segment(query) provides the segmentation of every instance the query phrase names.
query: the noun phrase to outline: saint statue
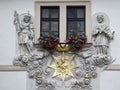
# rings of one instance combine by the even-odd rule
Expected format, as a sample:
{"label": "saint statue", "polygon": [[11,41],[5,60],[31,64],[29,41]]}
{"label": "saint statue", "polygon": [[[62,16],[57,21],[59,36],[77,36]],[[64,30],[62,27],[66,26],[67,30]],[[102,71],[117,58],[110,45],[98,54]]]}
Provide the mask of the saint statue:
{"label": "saint statue", "polygon": [[92,36],[93,34],[94,46],[96,50],[96,53],[99,54],[103,54],[108,55],[109,44],[111,40],[112,40],[114,36],[114,32],[111,32],[111,31],[108,25],[105,24],[104,19],[104,15],[97,15],[96,20],[97,20],[97,24],[94,29],[93,32]]}
{"label": "saint statue", "polygon": [[18,15],[16,11],[15,10],[14,19],[14,24],[15,24],[18,37],[18,43],[20,48],[20,52],[24,54],[27,53],[29,53],[30,54],[33,47],[33,28],[34,30],[33,25],[33,20],[32,16],[28,13],[22,14],[23,15]]}

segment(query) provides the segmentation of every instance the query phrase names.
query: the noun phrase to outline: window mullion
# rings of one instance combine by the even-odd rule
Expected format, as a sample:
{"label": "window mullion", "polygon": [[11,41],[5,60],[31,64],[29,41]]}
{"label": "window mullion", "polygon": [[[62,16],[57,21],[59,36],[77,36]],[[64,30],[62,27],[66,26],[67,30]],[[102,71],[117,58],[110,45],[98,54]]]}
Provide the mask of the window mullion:
{"label": "window mullion", "polygon": [[59,27],[60,31],[59,29],[60,41],[61,43],[65,42],[66,38],[66,33],[67,35],[66,30],[67,26],[66,25],[66,20],[67,22],[66,15],[67,15],[66,10],[66,5],[61,5],[60,8],[60,18],[59,16],[60,20],[59,23],[60,21]]}
{"label": "window mullion", "polygon": [[52,22],[51,17],[51,9],[49,9],[49,20],[50,18],[49,23],[49,35],[51,35],[51,20]]}

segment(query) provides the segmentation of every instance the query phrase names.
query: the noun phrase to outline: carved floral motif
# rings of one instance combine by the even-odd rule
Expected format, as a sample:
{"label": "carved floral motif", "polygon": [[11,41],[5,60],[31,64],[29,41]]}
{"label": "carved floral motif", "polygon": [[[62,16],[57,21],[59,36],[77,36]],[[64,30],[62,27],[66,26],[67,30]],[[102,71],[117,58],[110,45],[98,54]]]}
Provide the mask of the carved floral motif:
{"label": "carved floral motif", "polygon": [[[91,88],[91,81],[96,78],[98,73],[97,70],[98,67],[104,68],[104,66],[106,66],[112,63],[113,62],[113,58],[110,56],[109,49],[109,45],[114,36],[114,32],[111,32],[109,26],[105,24],[104,20],[105,16],[103,13],[99,14],[99,13],[96,15],[97,25],[95,26],[92,34],[93,38],[93,45],[92,45],[88,47],[84,47],[81,51],[75,52],[73,52],[65,51],[64,54],[66,57],[71,57],[73,54],[74,56],[73,60],[70,62],[73,63],[78,67],[71,70],[72,74],[74,77],[70,77],[67,72],[66,75],[63,79],[64,79],[62,82],[60,75],[57,74],[55,77],[52,77],[53,73],[54,73],[54,69],[50,68],[50,64],[51,65],[56,62],[54,62],[55,57],[59,57],[63,54],[59,50],[52,53],[52,55],[48,52],[39,50],[34,45],[34,36],[33,17],[28,13],[20,14],[20,15],[16,12],[15,11],[14,18],[14,23],[16,30],[17,38],[18,40],[17,47],[18,45],[17,49],[19,52],[13,61],[14,65],[25,67],[27,68],[28,74],[30,78],[34,78],[36,80],[36,84],[40,90],[56,90],[56,87],[60,85],[57,84],[57,82],[61,82],[61,84],[64,80],[64,83],[70,82],[71,84],[68,86],[71,87],[71,90],[77,90],[81,88]],[[63,61],[58,61],[57,65],[59,64],[63,66],[60,69],[67,66],[69,62],[63,63],[61,62]],[[54,55],[54,58],[51,56],[53,55]],[[84,40],[85,42],[85,37]]]}

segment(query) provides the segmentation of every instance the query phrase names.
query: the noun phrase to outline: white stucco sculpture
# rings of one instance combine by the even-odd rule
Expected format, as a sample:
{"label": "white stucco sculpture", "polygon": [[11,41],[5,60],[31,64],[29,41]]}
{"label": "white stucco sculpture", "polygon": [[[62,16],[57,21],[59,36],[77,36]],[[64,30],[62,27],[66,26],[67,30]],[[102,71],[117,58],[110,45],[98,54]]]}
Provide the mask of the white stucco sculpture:
{"label": "white stucco sculpture", "polygon": [[112,33],[111,31],[108,23],[106,23],[110,20],[108,20],[108,16],[104,13],[96,13],[94,16],[94,17],[96,21],[95,25],[93,27],[93,31],[92,35],[93,39],[93,45],[95,49],[95,53],[92,57],[92,60],[94,65],[102,67],[102,66],[110,64],[112,61],[113,63],[113,60],[111,56],[110,57],[109,49],[111,40],[113,40],[114,36],[114,30]]}
{"label": "white stucco sculpture", "polygon": [[97,24],[94,29],[93,32],[92,37],[93,35],[94,43],[93,41],[94,45],[95,49],[96,49],[96,53],[99,54],[106,54],[107,55],[108,54],[109,44],[111,40],[112,40],[114,36],[114,32],[111,32],[111,31],[108,25],[104,22],[104,17],[105,19],[104,15],[100,14],[101,15],[97,15],[96,20],[97,20]]}
{"label": "white stucco sculpture", "polygon": [[20,15],[15,11],[14,16],[14,24],[15,24],[18,37],[18,42],[20,50],[21,55],[22,54],[31,53],[33,46],[33,34],[34,36],[33,29],[34,29],[33,24],[33,18],[29,13],[25,13]]}
{"label": "white stucco sculpture", "polygon": [[39,51],[35,48],[34,43],[34,32],[33,17],[28,13],[24,13],[19,15],[15,10],[14,17],[14,24],[16,29],[17,43],[17,52],[18,52],[13,62],[14,65],[19,66],[25,67],[29,68],[27,69],[29,77],[32,78],[36,79],[36,85],[38,85],[38,89],[40,86],[40,90],[55,90],[55,89],[54,85],[49,82],[48,83],[46,79],[44,80],[41,76],[43,72],[46,74],[50,73],[47,71],[49,70],[44,69],[42,68],[46,68],[43,66],[47,66],[44,64],[49,60],[45,58],[49,56],[46,52]]}
{"label": "white stucco sculpture", "polygon": [[[92,87],[91,83],[92,79],[94,79],[97,77],[98,73],[98,67],[102,69],[104,69],[104,66],[107,66],[113,62],[113,58],[111,56],[109,52],[109,45],[114,36],[114,32],[111,32],[109,25],[106,23],[107,17],[104,13],[97,13],[96,16],[94,16],[96,22],[93,28],[92,38],[93,36],[93,44],[89,44],[86,46],[81,50],[77,52],[71,51],[72,52],[67,51],[63,53],[59,51],[54,51],[53,53],[49,53],[48,51],[43,50],[43,51],[39,48],[35,47],[34,42],[33,44],[34,39],[33,26],[33,17],[28,13],[24,13],[19,15],[17,12],[15,12],[14,17],[14,24],[16,28],[18,42],[17,43],[18,47],[17,49],[19,52],[15,58],[13,64],[19,66],[26,67],[30,78],[34,78],[36,83],[37,89],[35,90],[56,90],[60,88],[61,87],[65,87],[66,89],[67,90],[79,90],[87,88],[91,89],[90,88]],[[64,81],[62,81],[61,77],[62,76],[58,75],[62,73],[57,74],[57,76],[53,77],[54,74],[53,74],[55,70],[63,70],[64,72],[64,69],[69,71],[71,74],[72,72],[73,77],[71,77],[68,73],[64,75],[62,74],[64,77]],[[67,60],[69,56],[73,56],[75,57],[70,60],[67,61],[71,61],[73,62],[68,62],[66,63],[62,62],[61,61],[59,66],[58,63],[57,65],[58,60]],[[75,64],[76,68],[72,69],[72,70],[68,68],[68,67]],[[51,68],[52,64],[55,67]],[[62,65],[61,66],[63,69],[60,68],[60,65]],[[66,66],[67,68],[67,69],[65,68]],[[53,57],[54,55],[54,59]]]}

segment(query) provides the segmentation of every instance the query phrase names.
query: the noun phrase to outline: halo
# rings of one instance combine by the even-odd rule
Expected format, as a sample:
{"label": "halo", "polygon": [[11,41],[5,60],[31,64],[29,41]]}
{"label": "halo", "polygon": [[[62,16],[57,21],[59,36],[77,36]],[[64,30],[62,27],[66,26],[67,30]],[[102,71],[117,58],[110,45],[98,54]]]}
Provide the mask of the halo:
{"label": "halo", "polygon": [[[19,14],[20,24],[21,24],[25,26],[29,25],[32,21],[33,23],[33,19],[32,15],[31,15],[28,13],[24,13],[20,15]],[[23,21],[23,20],[25,16],[27,16],[31,17],[30,21],[27,23]]]}
{"label": "halo", "polygon": [[99,15],[103,15],[104,17],[104,24],[108,25],[109,27],[109,18],[107,14],[103,12],[97,12],[99,13],[95,13],[92,17],[92,27],[93,27],[97,26],[95,25],[98,24],[96,17]]}

